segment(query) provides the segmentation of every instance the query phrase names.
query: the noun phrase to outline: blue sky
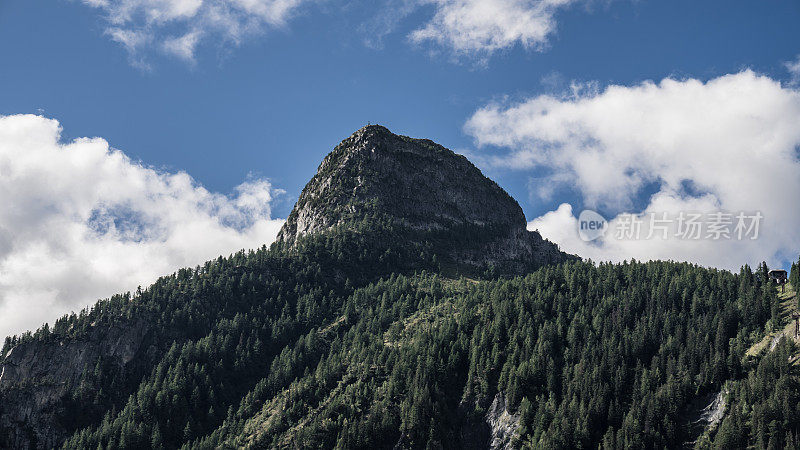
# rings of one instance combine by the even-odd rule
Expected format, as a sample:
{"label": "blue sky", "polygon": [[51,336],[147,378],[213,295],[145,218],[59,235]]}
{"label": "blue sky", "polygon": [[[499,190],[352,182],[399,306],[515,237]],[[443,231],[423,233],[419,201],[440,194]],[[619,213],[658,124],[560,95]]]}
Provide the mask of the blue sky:
{"label": "blue sky", "polygon": [[[130,66],[125,49],[105,36],[103,14],[76,1],[33,2],[21,0],[5,0],[0,8],[0,52],[4,58],[0,74],[0,114],[38,113],[60,120],[66,137],[101,136],[136,160],[170,170],[184,170],[211,190],[228,192],[251,172],[269,179],[290,194],[275,212],[285,214],[323,156],[340,140],[369,121],[384,124],[397,133],[430,138],[456,150],[474,148],[473,138],[464,134],[461,127],[474,110],[499,96],[517,97],[564,89],[571,80],[626,84],[674,75],[707,79],[747,67],[782,78],[789,77],[782,63],[793,59],[800,51],[800,3],[789,1],[763,3],[748,1],[619,1],[573,6],[557,13],[558,29],[543,51],[526,50],[517,45],[492,56],[483,66],[466,57],[454,62],[445,49],[432,56],[428,47],[410,43],[406,35],[426,17],[426,7],[400,22],[396,31],[385,37],[383,49],[370,48],[363,43],[371,35],[358,29],[381,12],[371,1],[348,6],[328,0],[321,8],[306,6],[282,29],[268,29],[238,45],[201,45],[194,65],[159,54],[148,54],[149,72]],[[488,173],[518,199],[530,219],[552,207],[529,200],[526,174],[488,169]]]}
{"label": "blue sky", "polygon": [[[55,122],[33,124],[31,129],[48,136],[60,125],[53,143],[63,145],[81,137],[98,137],[131,158],[145,179],[184,172],[208,192],[188,189],[193,214],[201,210],[203,219],[241,221],[234,239],[223,233],[218,241],[228,243],[194,255],[178,245],[168,254],[141,252],[141,261],[154,254],[168,263],[151,265],[157,270],[169,270],[258,242],[275,230],[325,154],[350,133],[369,122],[383,124],[396,133],[428,138],[467,155],[518,200],[535,228],[560,229],[585,207],[595,208],[610,218],[623,211],[641,213],[657,205],[652,194],[676,194],[684,207],[695,200],[730,209],[759,209],[758,197],[746,205],[727,201],[736,191],[724,181],[701,176],[672,177],[702,187],[692,195],[677,193],[662,174],[682,168],[633,166],[621,175],[638,174],[630,191],[588,180],[583,169],[558,160],[558,156],[531,156],[541,142],[566,155],[576,144],[550,129],[516,134],[541,116],[528,111],[508,142],[493,135],[512,119],[515,106],[551,100],[567,116],[553,127],[593,127],[600,120],[583,109],[619,105],[618,90],[635,106],[638,98],[662,98],[643,107],[669,109],[672,89],[659,83],[665,79],[699,82],[698,98],[708,93],[709,112],[702,114],[695,134],[686,134],[687,144],[708,148],[699,135],[716,124],[714,113],[729,107],[715,100],[760,85],[758,98],[776,99],[758,106],[759,132],[737,140],[784,134],[774,152],[782,156],[797,143],[793,129],[780,121],[794,119],[800,63],[793,74],[791,66],[800,56],[800,3],[793,1],[670,1],[490,0],[488,11],[545,9],[543,23],[554,28],[541,36],[515,35],[513,17],[490,21],[492,45],[462,40],[472,30],[446,29],[435,19],[459,12],[456,0],[359,2],[290,0],[288,12],[261,13],[255,7],[275,4],[274,0],[252,0],[232,25],[210,25],[208,17],[192,16],[153,20],[142,18],[157,2],[150,0],[25,1],[4,0],[0,5],[0,115],[34,114]],[[0,294],[10,298],[36,285],[51,285],[42,296],[42,310],[66,311],[156,274],[144,271],[115,285],[118,274],[113,269],[91,289],[79,290],[66,281],[82,272],[70,268],[57,279],[39,278],[29,269],[12,270],[13,250],[4,251],[0,235],[0,260],[10,275],[0,281]],[[783,263],[800,248],[800,236],[775,236],[776,244],[755,258]],[[749,250],[737,247],[728,253],[710,247],[707,254],[690,254],[685,259],[734,268],[745,261],[724,262],[721,257],[741,258]],[[624,248],[586,247],[554,232],[550,237],[571,250],[588,252],[595,258],[619,259]],[[22,247],[21,221],[0,217],[0,229],[9,229],[6,248]],[[172,36],[201,36],[188,54],[166,44]],[[121,232],[108,242],[127,245],[121,251],[144,251],[129,242],[147,242],[151,235],[129,238]],[[135,31],[147,41],[125,49],[118,30]],[[635,257],[675,257],[673,252],[649,248],[630,250]],[[141,215],[181,228],[180,218],[164,219],[152,204]],[[614,139],[593,131],[584,139],[616,148]],[[64,260],[100,264],[93,254],[78,256],[64,250]],[[267,234],[241,232],[261,220],[271,223]],[[93,218],[108,199],[92,199],[85,215]],[[164,177],[153,192],[173,192],[175,183]],[[44,312],[16,321],[26,326],[49,317]],[[124,6],[143,9],[123,20],[118,16]],[[795,216],[780,217],[780,227],[796,227]],[[428,29],[436,37],[414,39],[415,31]],[[722,158],[726,149],[711,144],[711,156]],[[268,209],[252,206],[252,199],[269,199]],[[567,112],[577,108],[582,121],[575,125]],[[37,193],[36,202],[48,203],[54,194]],[[610,127],[622,129],[633,121],[621,118]],[[182,7],[198,0],[164,0]],[[653,94],[641,86],[649,80],[655,81]],[[138,200],[119,195],[122,203],[136,205]],[[673,89],[683,92],[693,89],[689,82]],[[475,114],[495,108],[491,119]],[[627,154],[604,153],[605,157],[628,158]],[[729,83],[712,83],[727,76],[735,78]],[[739,125],[746,112],[728,122]],[[654,151],[669,152],[668,142]],[[766,111],[787,111],[773,118]],[[42,233],[56,233],[43,224]],[[796,155],[785,165],[794,168]],[[14,140],[27,136],[15,131]]]}

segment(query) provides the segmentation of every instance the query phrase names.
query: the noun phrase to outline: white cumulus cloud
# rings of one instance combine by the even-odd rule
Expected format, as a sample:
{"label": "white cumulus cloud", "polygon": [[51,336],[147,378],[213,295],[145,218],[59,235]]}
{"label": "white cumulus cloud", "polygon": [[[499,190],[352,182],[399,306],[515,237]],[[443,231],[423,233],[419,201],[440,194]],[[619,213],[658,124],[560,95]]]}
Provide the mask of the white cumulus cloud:
{"label": "white cumulus cloud", "polygon": [[[268,28],[286,27],[289,19],[303,11],[303,7],[321,4],[317,0],[82,0],[85,5],[103,12],[107,23],[105,33],[127,50],[134,65],[148,69],[148,52],[153,49],[189,62],[194,62],[197,48],[205,42],[239,45],[246,37],[256,35]],[[418,44],[429,43],[458,57],[472,58],[484,62],[495,52],[519,45],[527,49],[543,50],[557,29],[557,11],[576,3],[588,4],[590,0],[384,0],[360,2],[359,6],[373,12],[372,19],[358,27],[367,36],[363,39],[369,47],[382,48],[384,36],[394,32],[398,22],[422,8],[429,8],[433,14],[413,27],[408,37],[411,42]],[[327,9],[327,11],[347,11],[348,7]]]}
{"label": "white cumulus cloud", "polygon": [[165,173],[134,162],[100,138],[84,138],[62,143],[60,124],[55,120],[33,115],[0,116],[0,306],[0,336],[18,333],[93,303],[99,298],[147,285],[161,275],[245,248],[255,248],[273,241],[283,221],[271,218],[270,203],[277,192],[266,180],[250,180],[238,186],[232,196],[211,192],[199,185],[186,173]]}
{"label": "white cumulus cloud", "polygon": [[[717,211],[763,213],[758,240],[736,239],[704,240],[657,239],[619,240],[608,237],[588,244],[578,239],[576,212],[566,204],[528,224],[559,243],[564,249],[599,260],[648,259],[677,259],[734,269],[746,262],[751,264],[764,259],[772,263],[795,258],[800,249],[800,210],[791,205],[800,195],[800,162],[797,158],[800,144],[800,92],[771,78],[746,70],[709,80],[667,78],[657,83],[647,82],[631,86],[612,85],[604,89],[574,89],[573,94],[562,97],[540,95],[515,104],[491,104],[476,111],[464,126],[480,146],[489,145],[508,149],[490,159],[496,164],[513,168],[546,170],[552,175],[542,180],[563,183],[576,191],[586,205],[607,211],[639,213],[646,222],[650,213],[668,213],[671,218],[682,211],[709,214]],[[634,210],[634,199],[644,195],[655,186],[655,192],[642,210]],[[609,219],[616,225],[620,216]]]}
{"label": "white cumulus cloud", "polygon": [[190,62],[194,62],[197,45],[205,38],[215,42],[225,42],[236,45],[247,36],[257,34],[269,27],[281,27],[286,25],[288,19],[304,4],[314,0],[82,0],[85,5],[102,11],[107,22],[106,33],[113,40],[121,44],[128,52],[134,65],[147,68],[147,52],[152,49],[159,49],[167,54]]}
{"label": "white cumulus cloud", "polygon": [[431,3],[435,5],[435,14],[427,24],[411,33],[410,38],[416,42],[431,41],[450,49],[457,54],[484,57],[498,51],[519,44],[528,49],[541,49],[556,30],[555,14],[559,9],[577,1],[575,0],[430,0],[421,3]]}

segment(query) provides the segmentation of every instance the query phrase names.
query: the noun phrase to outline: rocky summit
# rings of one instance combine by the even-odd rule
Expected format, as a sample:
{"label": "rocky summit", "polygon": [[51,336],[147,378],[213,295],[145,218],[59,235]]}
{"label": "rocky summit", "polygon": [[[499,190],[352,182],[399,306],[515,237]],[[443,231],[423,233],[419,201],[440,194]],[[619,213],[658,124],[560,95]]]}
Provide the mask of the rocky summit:
{"label": "rocky summit", "polygon": [[383,225],[403,231],[408,244],[421,245],[435,243],[434,252],[445,262],[468,268],[495,267],[513,273],[520,273],[543,264],[553,263],[571,258],[536,232],[526,231],[526,220],[520,205],[496,183],[483,175],[467,158],[427,139],[417,139],[394,134],[381,125],[370,125],[360,129],[344,140],[322,161],[316,174],[304,188],[298,201],[278,236],[278,242],[293,245],[304,236],[355,227],[367,221],[377,226]]}

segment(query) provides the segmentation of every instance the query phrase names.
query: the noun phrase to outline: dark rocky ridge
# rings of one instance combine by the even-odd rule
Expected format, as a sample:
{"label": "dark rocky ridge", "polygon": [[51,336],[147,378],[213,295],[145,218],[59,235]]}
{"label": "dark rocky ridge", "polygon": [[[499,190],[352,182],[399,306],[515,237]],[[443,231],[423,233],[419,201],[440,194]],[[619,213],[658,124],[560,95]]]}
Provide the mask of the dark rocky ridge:
{"label": "dark rocky ridge", "polygon": [[556,245],[544,239],[536,232],[527,231],[525,217],[520,205],[493,181],[486,177],[465,157],[427,139],[417,139],[396,135],[380,125],[370,125],[359,130],[339,144],[321,163],[317,173],[305,187],[278,236],[278,242],[292,245],[301,237],[357,223],[372,214],[384,217],[397,226],[418,232],[416,240],[429,240],[433,236],[445,243],[437,251],[458,265],[470,267],[502,266],[512,273],[520,273],[543,264],[554,263],[573,257],[560,252]]}

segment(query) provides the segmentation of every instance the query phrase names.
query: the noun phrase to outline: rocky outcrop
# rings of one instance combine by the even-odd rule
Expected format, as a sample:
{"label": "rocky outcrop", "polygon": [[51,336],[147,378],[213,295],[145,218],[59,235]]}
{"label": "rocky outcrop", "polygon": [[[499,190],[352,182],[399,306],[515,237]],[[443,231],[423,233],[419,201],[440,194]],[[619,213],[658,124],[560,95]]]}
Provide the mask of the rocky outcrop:
{"label": "rocky outcrop", "polygon": [[714,396],[712,401],[704,408],[701,414],[700,422],[705,424],[706,430],[714,430],[723,419],[727,406],[727,397],[728,393],[727,389],[723,389]]}
{"label": "rocky outcrop", "polygon": [[562,261],[570,257],[559,250],[556,245],[543,239],[538,233],[527,231],[523,211],[517,202],[465,158],[431,141],[396,135],[380,125],[371,125],[357,131],[338,145],[321,163],[316,174],[303,190],[295,207],[278,235],[278,242],[292,245],[304,236],[370,221],[377,223],[386,218],[393,225],[420,232],[420,239],[435,240],[430,236],[447,236],[441,240],[448,243],[447,256],[458,263],[475,267],[496,266],[511,266],[513,271],[520,272],[533,266]]}
{"label": "rocky outcrop", "polygon": [[486,414],[486,421],[490,428],[491,434],[491,438],[489,446],[492,450],[509,450],[513,449],[513,439],[517,432],[520,417],[518,413],[511,414],[506,407],[505,396],[501,393],[497,393],[493,401]]}
{"label": "rocky outcrop", "polygon": [[123,369],[131,362],[140,350],[148,327],[144,319],[105,327],[94,327],[82,338],[59,341],[48,341],[34,340],[23,342],[9,350],[0,363],[0,448],[51,448],[61,443],[67,431],[62,425],[62,403],[70,388],[77,385],[84,371],[94,367],[99,358],[109,361]]}
{"label": "rocky outcrop", "polygon": [[727,411],[727,399],[729,392],[728,387],[724,386],[719,392],[711,392],[694,398],[686,407],[684,413],[689,439],[683,443],[683,448],[695,448],[699,442],[710,442],[717,428],[724,418]]}

